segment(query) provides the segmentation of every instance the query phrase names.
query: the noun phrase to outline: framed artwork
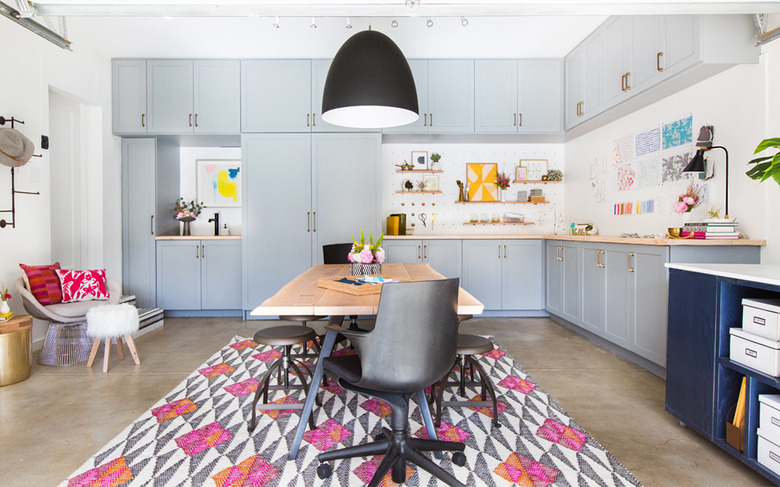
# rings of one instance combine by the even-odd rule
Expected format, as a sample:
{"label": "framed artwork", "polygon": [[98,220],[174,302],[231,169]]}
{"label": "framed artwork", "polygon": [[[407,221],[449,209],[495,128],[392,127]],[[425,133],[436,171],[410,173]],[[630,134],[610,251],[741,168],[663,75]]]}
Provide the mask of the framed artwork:
{"label": "framed artwork", "polygon": [[523,166],[518,166],[516,169],[516,175],[515,180],[518,181],[524,181],[528,179],[527,174],[527,168]]}
{"label": "framed artwork", "polygon": [[204,207],[241,207],[241,193],[240,160],[196,160],[196,178],[197,200],[203,202]]}
{"label": "framed artwork", "polygon": [[428,170],[428,151],[412,151],[411,156],[413,168],[416,170]]}
{"label": "framed artwork", "polygon": [[469,201],[498,201],[498,187],[496,183],[497,167],[497,163],[467,163],[467,171],[468,191]]}
{"label": "framed artwork", "polygon": [[548,170],[548,161],[540,159],[538,160],[521,160],[519,164],[527,169],[526,179],[530,181],[542,181],[542,176],[547,174]]}
{"label": "framed artwork", "polygon": [[440,187],[439,175],[427,175],[423,177],[425,191],[439,191]]}

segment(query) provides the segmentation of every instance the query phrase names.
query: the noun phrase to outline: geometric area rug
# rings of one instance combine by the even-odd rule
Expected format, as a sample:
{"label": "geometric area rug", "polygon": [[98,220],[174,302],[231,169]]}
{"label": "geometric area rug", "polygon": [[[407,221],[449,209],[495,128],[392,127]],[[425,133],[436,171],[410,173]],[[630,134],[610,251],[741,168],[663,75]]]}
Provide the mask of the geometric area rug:
{"label": "geometric area rug", "polygon": [[[313,408],[316,429],[306,431],[296,460],[286,460],[300,418],[300,410],[266,410],[258,415],[258,424],[251,436],[246,428],[251,412],[251,402],[260,377],[281,352],[237,336],[99,451],[67,479],[60,486],[215,486],[219,487],[302,486],[361,486],[368,483],[383,456],[332,461],[333,475],[322,481],[316,476],[317,456],[321,451],[368,442],[381,431],[390,408],[379,400],[347,391],[332,382],[318,390],[323,406]],[[492,408],[444,407],[438,438],[465,443],[466,466],[452,465],[449,453],[436,462],[468,486],[606,486],[641,485],[634,476],[568,415],[550,395],[546,394],[500,346],[478,358],[486,373],[491,376],[498,396],[501,428],[491,428]],[[445,485],[427,473],[408,463],[406,485],[431,487]],[[410,433],[427,439],[419,407],[413,400],[410,409]],[[278,403],[302,402],[302,390],[274,390],[268,400]],[[446,389],[444,400],[456,400],[454,387]],[[478,389],[468,391],[469,400],[481,400]],[[382,484],[387,487],[395,485],[387,474]],[[343,348],[333,354],[353,352]]]}

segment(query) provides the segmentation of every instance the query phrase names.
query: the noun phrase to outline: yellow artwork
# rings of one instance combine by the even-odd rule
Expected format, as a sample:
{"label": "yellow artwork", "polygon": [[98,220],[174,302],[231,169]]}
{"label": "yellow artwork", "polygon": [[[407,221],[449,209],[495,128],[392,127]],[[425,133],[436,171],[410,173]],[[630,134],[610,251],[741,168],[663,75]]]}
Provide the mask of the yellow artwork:
{"label": "yellow artwork", "polygon": [[469,201],[498,201],[498,188],[496,183],[497,167],[497,163],[467,163],[467,170],[468,192]]}
{"label": "yellow artwork", "polygon": [[218,174],[217,186],[218,184],[217,190],[220,195],[226,198],[231,198],[235,203],[237,200],[237,183],[230,180],[227,170],[221,170]]}
{"label": "yellow artwork", "polygon": [[206,207],[241,207],[241,173],[239,160],[197,160],[197,176],[196,180],[197,198]]}

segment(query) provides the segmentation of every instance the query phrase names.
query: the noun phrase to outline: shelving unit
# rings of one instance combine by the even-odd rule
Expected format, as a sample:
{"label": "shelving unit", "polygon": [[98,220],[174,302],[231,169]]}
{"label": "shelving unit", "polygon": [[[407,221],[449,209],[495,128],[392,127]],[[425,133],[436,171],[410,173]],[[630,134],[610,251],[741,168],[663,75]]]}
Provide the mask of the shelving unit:
{"label": "shelving unit", "polygon": [[441,170],[426,170],[417,169],[413,170],[397,170],[394,172],[399,173],[442,173],[445,171]]}
{"label": "shelving unit", "polygon": [[466,202],[457,201],[456,204],[494,204],[498,203],[499,204],[531,204],[535,205],[540,204],[549,204],[549,201],[539,202],[517,201],[464,201]]}
{"label": "shelving unit", "polygon": [[400,190],[396,191],[396,194],[439,194],[443,192],[439,190],[431,191],[427,191],[423,190],[423,191],[418,190],[414,191],[407,191]]}
{"label": "shelving unit", "polygon": [[501,221],[497,222],[491,222],[464,222],[463,225],[475,225],[473,226],[480,225],[534,225],[534,222],[505,222]]}
{"label": "shelving unit", "polygon": [[562,183],[562,181],[554,181],[532,180],[515,180],[511,182],[513,183],[511,184],[553,184]]}

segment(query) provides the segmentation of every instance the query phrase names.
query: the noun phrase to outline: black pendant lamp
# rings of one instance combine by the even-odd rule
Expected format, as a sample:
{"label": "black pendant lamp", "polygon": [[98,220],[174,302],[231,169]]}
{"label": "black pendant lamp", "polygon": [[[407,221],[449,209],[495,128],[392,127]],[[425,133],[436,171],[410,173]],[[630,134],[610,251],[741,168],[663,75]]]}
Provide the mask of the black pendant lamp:
{"label": "black pendant lamp", "polygon": [[413,75],[406,59],[398,46],[387,36],[377,31],[367,30],[355,34],[346,41],[335,55],[328,72],[322,100],[322,118],[326,123],[353,128],[378,128],[393,127],[412,123],[419,118],[418,100]]}

